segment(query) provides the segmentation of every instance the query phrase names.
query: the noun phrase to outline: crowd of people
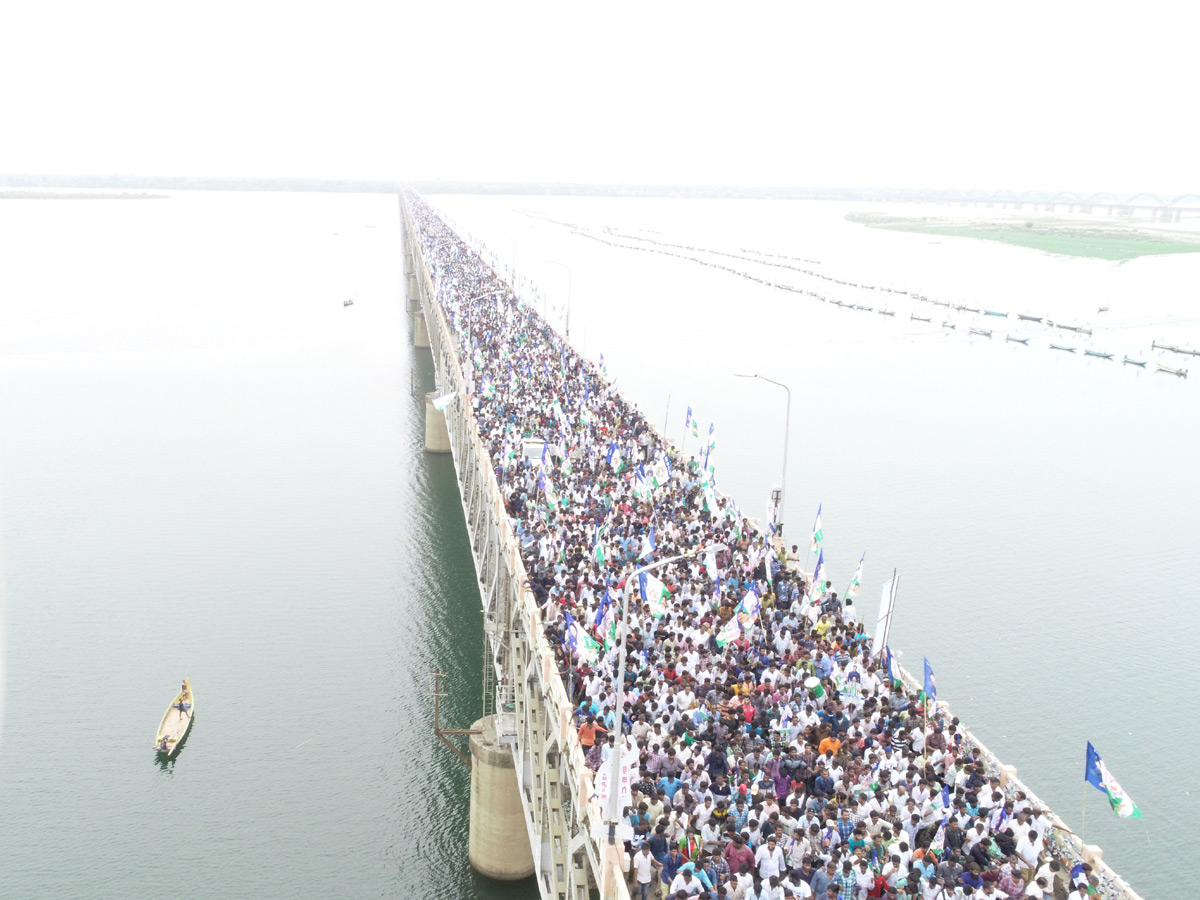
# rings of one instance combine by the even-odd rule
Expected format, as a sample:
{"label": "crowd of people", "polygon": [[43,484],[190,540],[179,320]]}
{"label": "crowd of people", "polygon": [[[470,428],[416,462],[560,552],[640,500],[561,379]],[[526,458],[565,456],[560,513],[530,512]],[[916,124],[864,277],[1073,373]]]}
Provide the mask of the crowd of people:
{"label": "crowd of people", "polygon": [[[469,402],[492,460],[527,572],[573,703],[580,744],[593,770],[611,759],[618,731],[640,764],[631,803],[623,812],[633,896],[746,900],[983,897],[1080,899],[1097,891],[1097,878],[1086,865],[1068,868],[1051,853],[1052,817],[1002,781],[945,710],[895,676],[889,659],[875,657],[853,604],[801,570],[797,547],[756,529],[717,488],[710,444],[687,457],[657,434],[638,410],[615,392],[601,367],[580,356],[414,193],[406,195],[423,256],[456,342]],[[624,671],[617,675],[623,603],[629,602]],[[679,557],[627,583],[635,569]]]}

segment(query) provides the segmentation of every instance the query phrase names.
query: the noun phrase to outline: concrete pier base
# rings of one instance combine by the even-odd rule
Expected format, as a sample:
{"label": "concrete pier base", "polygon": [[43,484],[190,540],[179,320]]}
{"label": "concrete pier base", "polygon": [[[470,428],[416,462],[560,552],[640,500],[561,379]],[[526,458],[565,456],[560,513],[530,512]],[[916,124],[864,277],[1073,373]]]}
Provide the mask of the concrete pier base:
{"label": "concrete pier base", "polygon": [[418,283],[415,274],[410,274],[408,278],[407,296],[410,301],[416,301],[420,299]]}
{"label": "concrete pier base", "polygon": [[468,859],[473,868],[481,874],[494,879],[508,881],[524,879],[534,875],[535,869],[511,750],[497,740],[495,716],[488,716],[474,723],[472,729],[480,729],[481,733],[471,735],[470,746],[472,761]]}
{"label": "concrete pier base", "polygon": [[413,345],[417,348],[430,348],[430,339],[425,319],[423,314],[419,312],[413,316]]}
{"label": "concrete pier base", "polygon": [[434,407],[433,400],[437,395],[436,391],[425,394],[426,403],[425,430],[425,448],[427,452],[440,453],[451,453],[451,444],[445,414]]}

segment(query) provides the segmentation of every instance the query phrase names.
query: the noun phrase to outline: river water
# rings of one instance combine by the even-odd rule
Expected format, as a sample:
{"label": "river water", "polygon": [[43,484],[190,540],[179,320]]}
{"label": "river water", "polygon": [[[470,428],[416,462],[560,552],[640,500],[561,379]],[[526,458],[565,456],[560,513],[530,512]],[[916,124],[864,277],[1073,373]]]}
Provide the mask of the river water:
{"label": "river water", "polygon": [[[474,877],[466,863],[467,770],[431,733],[431,670],[444,670],[443,724],[465,728],[478,714],[483,631],[450,460],[423,454],[423,404],[409,393],[432,386],[428,353],[413,350],[403,302],[396,198],[386,196],[174,193],[167,200],[11,201],[0,204],[0,238],[8,251],[0,276],[0,642],[0,840],[6,896],[187,897],[535,897],[531,882],[505,887]],[[717,425],[720,485],[757,516],[781,465],[783,391],[730,374],[756,371],[792,387],[785,531],[801,544],[820,501],[831,577],[842,584],[867,551],[862,605],[871,619],[885,573],[902,573],[893,642],[913,670],[929,655],[951,707],[1075,828],[1081,825],[1083,745],[1090,738],[1146,815],[1144,822],[1116,821],[1093,790],[1085,833],[1147,897],[1184,897],[1167,872],[1197,818],[1182,766],[1196,735],[1196,566],[1188,544],[1199,529],[1195,382],[1052,352],[915,324],[897,295],[895,319],[843,310],[672,258],[608,246],[520,212],[737,252],[744,248],[809,257],[853,280],[888,282],[973,305],[1098,321],[1093,345],[1133,354],[1154,338],[1194,347],[1200,342],[1189,290],[1200,274],[1195,256],[1108,265],[962,241],[850,228],[835,205],[559,198],[431,197],[562,305],[570,276],[572,339],[594,357],[602,351],[620,387],[680,441],[684,408]],[[197,723],[176,761],[160,766],[149,747],[157,721],[184,674],[196,685]]]}
{"label": "river water", "polygon": [[[332,897],[528,898],[531,887],[499,888],[475,877],[467,865],[466,767],[432,739],[430,672],[446,670],[446,727],[468,727],[480,711],[481,618],[451,462],[423,453],[423,402],[409,396],[413,365],[422,388],[432,379],[428,355],[414,357],[402,296],[397,199],[385,196],[178,193],[163,201],[11,201],[0,204],[0,239],[8,252],[0,277],[0,473],[5,681],[0,738],[0,850],[5,898]],[[150,744],[162,713],[184,675],[192,677],[198,706],[193,730],[173,764],[158,765]]]}

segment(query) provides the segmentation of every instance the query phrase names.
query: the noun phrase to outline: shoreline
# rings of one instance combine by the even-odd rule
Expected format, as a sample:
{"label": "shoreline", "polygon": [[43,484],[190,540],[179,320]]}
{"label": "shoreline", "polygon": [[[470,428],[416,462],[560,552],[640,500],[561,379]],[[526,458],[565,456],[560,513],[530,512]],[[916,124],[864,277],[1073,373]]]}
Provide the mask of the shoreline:
{"label": "shoreline", "polygon": [[851,212],[845,215],[845,221],[871,228],[944,237],[958,237],[990,241],[1065,256],[1104,259],[1123,262],[1145,256],[1200,252],[1200,239],[1190,233],[1129,226],[1112,222],[1085,222],[1069,219],[1019,215],[971,219],[944,217],[910,217],[876,213]]}

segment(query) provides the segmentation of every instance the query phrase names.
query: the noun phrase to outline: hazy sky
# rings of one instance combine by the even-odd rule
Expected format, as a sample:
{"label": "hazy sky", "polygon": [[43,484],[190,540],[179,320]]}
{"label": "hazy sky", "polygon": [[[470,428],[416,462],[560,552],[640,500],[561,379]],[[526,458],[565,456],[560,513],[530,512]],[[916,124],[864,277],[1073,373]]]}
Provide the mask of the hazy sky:
{"label": "hazy sky", "polygon": [[1199,191],[1196,11],[1185,3],[730,3],[381,3],[55,3],[10,3],[0,15],[0,172],[257,175],[809,185],[1006,187],[1169,192]]}

